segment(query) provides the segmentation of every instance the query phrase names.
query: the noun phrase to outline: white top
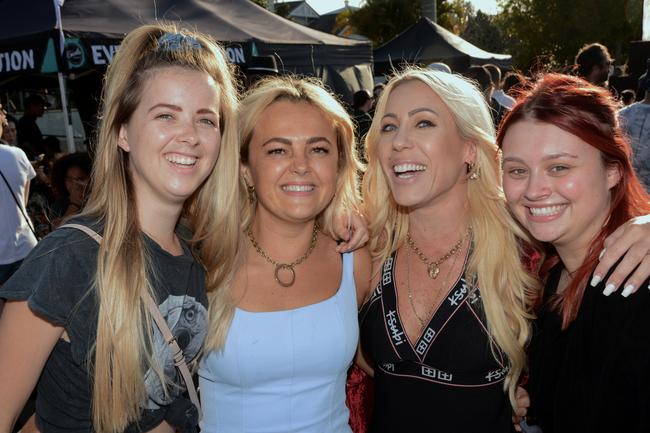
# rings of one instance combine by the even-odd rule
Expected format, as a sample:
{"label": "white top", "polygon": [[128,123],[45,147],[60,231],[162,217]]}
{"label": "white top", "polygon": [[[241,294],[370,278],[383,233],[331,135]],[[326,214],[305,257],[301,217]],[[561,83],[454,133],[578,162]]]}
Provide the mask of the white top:
{"label": "white top", "polygon": [[500,105],[508,109],[510,109],[514,106],[515,102],[515,99],[505,93],[502,89],[498,89],[493,91],[492,96]]}
{"label": "white top", "polygon": [[[37,242],[26,221],[2,178],[0,176],[0,265],[12,263],[24,259]],[[3,174],[26,215],[27,215],[24,197],[26,188],[30,180],[36,176],[35,172],[23,150],[17,147],[0,144],[0,170]]]}
{"label": "white top", "polygon": [[223,351],[206,353],[199,370],[201,397],[204,416],[200,426],[203,433],[352,433],[348,424],[349,412],[345,404],[346,373],[353,360],[358,340],[357,302],[353,271],[353,253],[344,253],[343,258],[343,271],[340,285],[336,294],[321,302],[290,310],[267,312],[252,312],[236,309]]}

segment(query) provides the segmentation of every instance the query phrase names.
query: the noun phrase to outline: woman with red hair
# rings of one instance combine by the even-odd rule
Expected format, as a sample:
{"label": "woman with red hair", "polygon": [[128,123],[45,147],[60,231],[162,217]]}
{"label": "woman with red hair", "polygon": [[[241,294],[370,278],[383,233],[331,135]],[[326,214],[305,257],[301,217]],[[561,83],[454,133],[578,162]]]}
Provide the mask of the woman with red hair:
{"label": "woman with red hair", "polygon": [[540,243],[545,253],[540,274],[545,282],[544,291],[536,301],[539,309],[529,353],[529,390],[531,401],[530,415],[536,418],[544,433],[573,432],[650,432],[650,293],[647,280],[634,298],[626,298],[639,287],[628,278],[621,296],[608,296],[617,289],[594,271],[606,237],[631,218],[650,213],[649,197],[639,182],[630,163],[630,148],[619,127],[615,103],[607,91],[578,78],[548,73],[521,97],[502,123],[497,140],[503,151],[503,186],[510,209],[520,223]]}

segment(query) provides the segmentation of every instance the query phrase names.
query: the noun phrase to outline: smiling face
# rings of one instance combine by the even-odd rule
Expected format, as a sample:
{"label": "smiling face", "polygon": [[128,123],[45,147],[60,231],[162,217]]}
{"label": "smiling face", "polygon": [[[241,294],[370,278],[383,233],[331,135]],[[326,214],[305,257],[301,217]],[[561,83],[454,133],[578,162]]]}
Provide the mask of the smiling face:
{"label": "smiling face", "polygon": [[256,215],[263,217],[270,216],[284,221],[303,222],[316,218],[331,202],[336,188],[338,168],[337,134],[332,124],[318,108],[306,102],[295,102],[287,100],[280,100],[271,104],[262,112],[253,132],[248,152],[248,162],[242,165],[242,171],[247,183],[255,187],[257,199]]}
{"label": "smiling face", "polygon": [[388,97],[384,115],[380,120],[380,133],[377,145],[377,153],[382,169],[389,183],[394,199],[399,205],[411,208],[420,208],[452,200],[465,200],[467,195],[466,182],[467,175],[465,162],[474,161],[474,146],[461,137],[451,112],[439,96],[427,85],[419,80],[410,80],[396,86]]}
{"label": "smiling face", "polygon": [[217,83],[206,73],[175,67],[167,67],[150,71],[143,89],[140,102],[128,122],[120,128],[118,145],[129,154],[129,170],[139,205],[146,206],[160,204],[180,205],[197,190],[213,169],[219,153],[221,138],[219,127],[219,95]]}
{"label": "smiling face", "polygon": [[509,127],[502,142],[504,175],[503,184],[508,204],[519,222],[538,240],[552,243],[557,247],[586,248],[597,234],[608,216],[610,205],[610,190],[620,180],[617,168],[606,166],[599,151],[578,137],[551,124],[527,120],[523,120]]}

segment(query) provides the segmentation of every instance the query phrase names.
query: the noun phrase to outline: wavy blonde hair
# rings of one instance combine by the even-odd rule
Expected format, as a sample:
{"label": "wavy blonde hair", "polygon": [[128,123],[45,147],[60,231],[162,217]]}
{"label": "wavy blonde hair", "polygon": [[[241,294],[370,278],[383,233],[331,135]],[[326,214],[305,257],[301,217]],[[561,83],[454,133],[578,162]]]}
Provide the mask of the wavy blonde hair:
{"label": "wavy blonde hair", "polygon": [[476,146],[476,166],[480,173],[479,179],[466,182],[470,223],[473,230],[473,249],[466,272],[467,279],[476,282],[480,289],[494,353],[498,347],[507,355],[510,368],[504,384],[513,405],[517,381],[526,364],[525,345],[529,338],[530,300],[539,287],[539,281],[523,267],[521,260],[520,239],[529,239],[509,213],[501,186],[501,170],[500,153],[495,143],[495,132],[489,109],[482,94],[472,83],[460,76],[438,71],[410,68],[396,74],[388,83],[378,102],[374,119],[366,139],[368,165],[362,186],[366,215],[370,216],[369,224],[371,253],[374,259],[382,262],[403,245],[409,226],[409,210],[398,205],[392,197],[388,181],[381,168],[377,151],[382,118],[391,92],[402,83],[418,80],[426,84],[441,98],[452,114],[461,137]]}
{"label": "wavy blonde hair", "polygon": [[[249,146],[257,124],[265,109],[277,101],[283,100],[308,103],[318,108],[331,123],[337,138],[338,160],[338,174],[334,198],[318,217],[318,221],[323,231],[334,237],[334,223],[336,218],[359,210],[360,202],[357,172],[362,168],[356,152],[354,129],[350,116],[333,95],[323,88],[321,82],[312,78],[300,78],[288,76],[267,78],[258,82],[242,99],[239,110],[240,156],[242,164],[248,164]],[[210,333],[205,350],[217,350],[223,347],[235,308],[228,282],[216,295],[220,300],[213,310],[215,321],[211,323]],[[250,200],[247,185],[242,175],[239,175],[239,192],[241,215],[240,228],[243,232],[249,228],[255,217],[256,200]],[[242,244],[241,252],[246,251]]]}
{"label": "wavy blonde hair", "polygon": [[[166,389],[168,384],[158,362],[152,355],[152,319],[141,298],[144,293],[154,294],[148,276],[151,266],[139,225],[133,187],[129,170],[129,155],[117,146],[120,126],[127,124],[140,101],[145,84],[159,68],[176,67],[205,72],[213,78],[219,87],[219,107],[221,138],[220,154],[215,168],[203,184],[184,204],[183,216],[193,233],[190,244],[206,270],[208,291],[214,290],[230,277],[238,240],[237,178],[239,164],[236,127],[237,94],[230,66],[221,47],[207,36],[165,24],[140,26],[127,35],[108,69],[104,85],[96,156],[92,172],[93,188],[83,215],[101,221],[104,231],[97,259],[97,271],[94,283],[99,303],[99,313],[93,366],[93,425],[97,432],[118,432],[139,419],[142,403],[147,399],[144,381],[145,370],[153,368]],[[183,42],[176,48],[159,47],[158,39],[166,33],[179,34],[194,38],[200,48]]]}

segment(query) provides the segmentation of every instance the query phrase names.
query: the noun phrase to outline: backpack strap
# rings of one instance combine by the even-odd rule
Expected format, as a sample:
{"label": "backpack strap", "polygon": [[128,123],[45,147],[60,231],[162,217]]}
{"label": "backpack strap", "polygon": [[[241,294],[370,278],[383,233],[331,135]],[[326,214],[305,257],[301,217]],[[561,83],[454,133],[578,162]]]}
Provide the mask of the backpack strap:
{"label": "backpack strap", "polygon": [[[202,413],[200,403],[196,389],[182,350],[179,346],[167,323],[161,313],[157,305],[149,293],[145,292],[141,297],[162,335],[172,351],[174,362],[184,381],[191,401],[197,409],[200,421],[202,418]],[[72,228],[77,229],[85,233],[99,244],[102,242],[102,236],[97,233],[89,227],[79,224],[65,224],[58,228]]]}

